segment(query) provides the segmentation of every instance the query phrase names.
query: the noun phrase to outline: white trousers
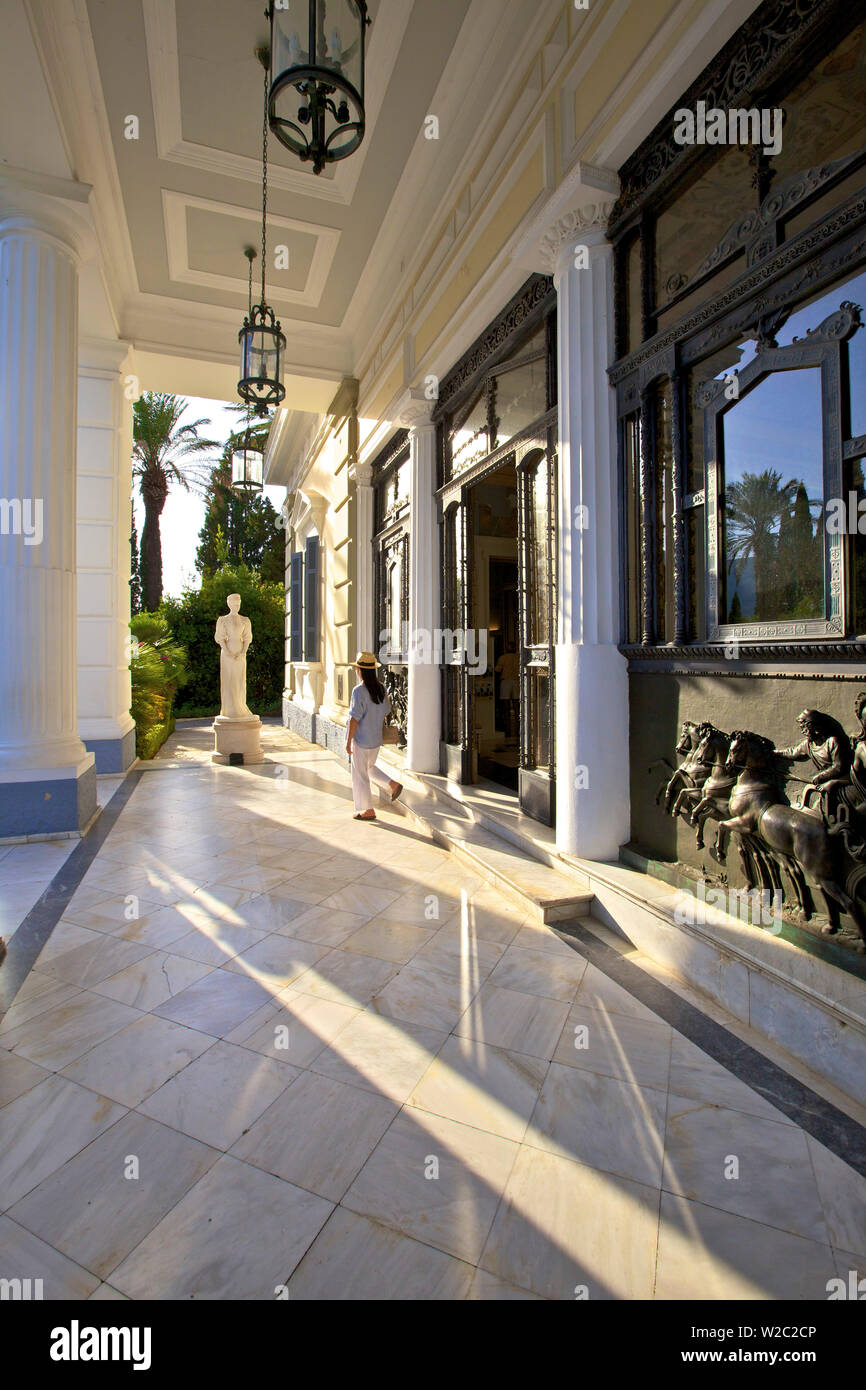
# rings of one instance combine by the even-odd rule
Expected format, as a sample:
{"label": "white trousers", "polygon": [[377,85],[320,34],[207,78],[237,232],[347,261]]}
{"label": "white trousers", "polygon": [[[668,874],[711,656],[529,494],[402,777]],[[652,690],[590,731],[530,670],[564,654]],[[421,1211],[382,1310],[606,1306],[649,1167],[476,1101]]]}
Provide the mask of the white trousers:
{"label": "white trousers", "polygon": [[352,786],[355,813],[362,813],[374,809],[371,781],[378,785],[389,786],[391,779],[375,765],[380,748],[361,748],[356,743],[353,747],[352,759]]}

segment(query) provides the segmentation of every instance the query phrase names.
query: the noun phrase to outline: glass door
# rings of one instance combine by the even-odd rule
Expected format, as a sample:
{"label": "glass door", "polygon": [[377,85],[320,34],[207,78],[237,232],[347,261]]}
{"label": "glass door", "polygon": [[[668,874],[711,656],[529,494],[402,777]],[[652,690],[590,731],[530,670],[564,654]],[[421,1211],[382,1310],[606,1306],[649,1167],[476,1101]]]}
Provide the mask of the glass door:
{"label": "glass door", "polygon": [[518,788],[521,810],[548,825],[553,825],[555,805],[554,673],[556,542],[555,531],[555,455],[549,448],[536,446],[528,449],[518,461],[519,499],[519,569],[521,637],[520,648],[520,764]]}

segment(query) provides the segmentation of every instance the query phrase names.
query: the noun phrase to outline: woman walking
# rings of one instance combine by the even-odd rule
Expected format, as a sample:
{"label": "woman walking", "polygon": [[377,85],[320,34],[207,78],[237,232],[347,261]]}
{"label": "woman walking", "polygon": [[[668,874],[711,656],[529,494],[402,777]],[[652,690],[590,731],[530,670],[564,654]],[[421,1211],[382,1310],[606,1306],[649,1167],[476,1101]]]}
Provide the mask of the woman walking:
{"label": "woman walking", "polygon": [[371,781],[390,788],[392,801],[396,800],[403,789],[402,784],[388,778],[375,764],[383,739],[383,726],[391,708],[386,692],[376,674],[379,663],[372,653],[361,651],[357,656],[355,668],[359,681],[352,693],[346,748],[352,764],[352,782],[355,819],[375,821]]}

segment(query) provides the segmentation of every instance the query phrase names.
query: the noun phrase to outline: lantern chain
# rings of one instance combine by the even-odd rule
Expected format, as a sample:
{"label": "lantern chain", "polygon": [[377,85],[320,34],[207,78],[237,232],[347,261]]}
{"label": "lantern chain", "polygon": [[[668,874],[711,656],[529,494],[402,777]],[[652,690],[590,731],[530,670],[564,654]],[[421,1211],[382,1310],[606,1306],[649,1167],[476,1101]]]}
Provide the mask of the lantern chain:
{"label": "lantern chain", "polygon": [[263,186],[262,219],[262,288],[261,303],[264,308],[266,291],[266,230],[268,186],[267,173],[268,131],[269,64],[264,64],[264,105],[262,147]]}

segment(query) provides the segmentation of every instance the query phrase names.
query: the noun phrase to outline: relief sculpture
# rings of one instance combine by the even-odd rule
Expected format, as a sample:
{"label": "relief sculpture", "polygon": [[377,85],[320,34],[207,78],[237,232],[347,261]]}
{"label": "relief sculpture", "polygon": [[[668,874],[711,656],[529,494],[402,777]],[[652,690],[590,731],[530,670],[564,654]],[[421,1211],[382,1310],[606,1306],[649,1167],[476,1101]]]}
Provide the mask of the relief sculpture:
{"label": "relief sculpture", "polygon": [[[657,797],[668,814],[680,817],[696,830],[698,849],[704,849],[704,825],[711,820],[717,823],[717,835],[708,853],[724,868],[731,836],[735,837],[743,872],[750,890],[783,891],[783,873],[792,891],[786,902],[790,914],[810,922],[815,913],[812,885],[821,892],[828,918],[821,934],[832,937],[840,931],[842,912],[847,913],[859,935],[858,950],[866,952],[866,693],[860,693],[853,706],[860,728],[850,737],[837,720],[821,711],[806,708],[798,718],[802,739],[790,747],[777,750],[771,738],[743,729],[727,734],[709,723],[684,722],[677,751],[684,759]],[[802,793],[792,806],[786,791],[788,781],[802,782]],[[796,777],[791,769],[808,761],[814,770],[809,779]]]}

